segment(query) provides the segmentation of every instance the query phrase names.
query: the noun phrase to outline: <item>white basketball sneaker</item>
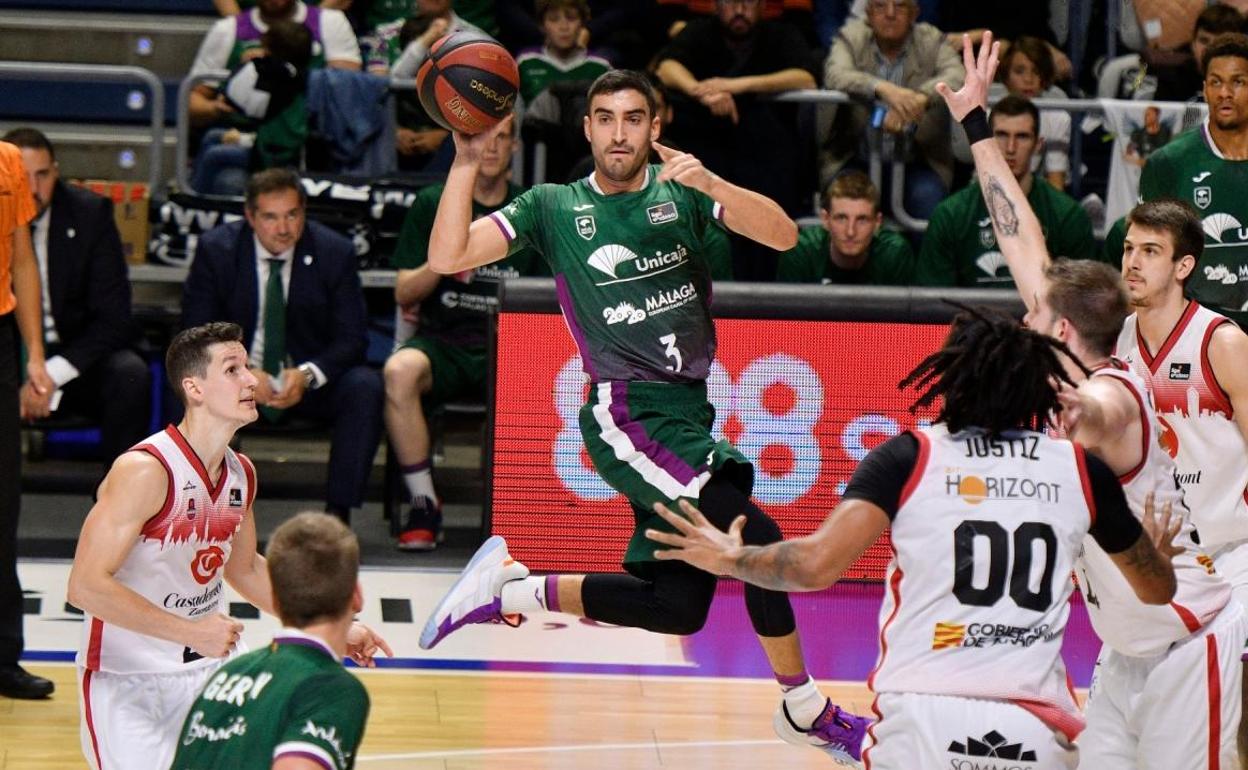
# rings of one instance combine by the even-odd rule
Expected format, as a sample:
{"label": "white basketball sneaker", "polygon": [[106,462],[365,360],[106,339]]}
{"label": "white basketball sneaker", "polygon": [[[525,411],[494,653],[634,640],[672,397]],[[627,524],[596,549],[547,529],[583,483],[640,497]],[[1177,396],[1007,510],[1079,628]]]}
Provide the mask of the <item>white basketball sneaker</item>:
{"label": "white basketball sneaker", "polygon": [[447,636],[464,625],[484,623],[503,623],[514,627],[519,625],[521,618],[520,614],[503,615],[501,605],[502,585],[512,580],[523,579],[529,575],[529,569],[509,556],[505,540],[500,536],[491,536],[475,553],[458,578],[427,619],[418,643],[422,649],[431,649]]}

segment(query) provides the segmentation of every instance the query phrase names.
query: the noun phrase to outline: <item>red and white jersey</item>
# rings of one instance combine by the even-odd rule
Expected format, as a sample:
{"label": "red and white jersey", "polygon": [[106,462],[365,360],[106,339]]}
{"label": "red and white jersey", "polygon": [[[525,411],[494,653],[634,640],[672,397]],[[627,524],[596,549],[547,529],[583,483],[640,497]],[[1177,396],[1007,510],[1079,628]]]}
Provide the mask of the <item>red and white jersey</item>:
{"label": "red and white jersey", "polygon": [[1140,336],[1134,313],[1125,320],[1116,348],[1116,356],[1129,364],[1132,370],[1149,384],[1160,421],[1162,445],[1175,461],[1178,479],[1203,546],[1211,551],[1223,544],[1248,539],[1248,443],[1234,420],[1231,402],[1216,380],[1208,359],[1208,344],[1215,329],[1230,320],[1192,301],[1154,357]]}
{"label": "red and white jersey", "polygon": [[[162,463],[168,476],[166,497],[160,512],[147,521],[115,578],[156,606],[187,619],[199,619],[221,611],[224,596],[223,571],[231,553],[232,541],[255,494],[255,472],[250,460],[227,448],[222,469],[215,484],[197,455],[177,428],[171,425],[129,450],[148,452]],[[76,663],[89,670],[116,673],[151,673],[180,671],[199,666],[219,664],[218,660],[202,658],[180,644],[128,630],[87,614]]]}
{"label": "red and white jersey", "polygon": [[1142,521],[1147,493],[1155,492],[1158,512],[1169,502],[1173,507],[1173,515],[1184,517],[1184,524],[1174,543],[1187,549],[1172,560],[1178,587],[1170,605],[1149,605],[1140,601],[1122,573],[1092,537],[1085,537],[1083,553],[1077,564],[1079,581],[1093,628],[1105,644],[1123,655],[1146,657],[1163,653],[1173,644],[1202,629],[1216,617],[1231,598],[1231,585],[1214,571],[1213,562],[1192,539],[1193,526],[1175,477],[1175,463],[1159,442],[1161,430],[1146,384],[1136,375],[1119,365],[1096,370],[1093,376],[1115,378],[1125,385],[1137,402],[1142,425],[1142,459],[1137,466],[1119,477],[1124,493],[1133,513]]}
{"label": "red and white jersey", "polygon": [[920,443],[919,458],[902,494],[891,532],[895,554],[888,571],[886,595],[881,610],[881,654],[868,683],[875,692],[913,692],[1011,700],[1036,711],[1046,723],[1073,736],[1083,725],[1059,654],[1073,586],[1068,576],[1094,515],[1083,450],[1071,442],[1032,432],[1013,432],[994,439],[974,430],[952,435],[939,425],[914,432]]}

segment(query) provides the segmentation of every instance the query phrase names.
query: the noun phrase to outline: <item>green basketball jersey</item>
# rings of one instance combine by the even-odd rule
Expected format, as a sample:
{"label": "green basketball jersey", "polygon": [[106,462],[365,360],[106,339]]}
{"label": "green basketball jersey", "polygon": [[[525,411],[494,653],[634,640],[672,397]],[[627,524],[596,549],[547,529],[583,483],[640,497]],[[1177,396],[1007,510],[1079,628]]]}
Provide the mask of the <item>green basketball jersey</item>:
{"label": "green basketball jersey", "polygon": [[[545,264],[532,249],[520,249],[510,254],[506,259],[476,268],[466,282],[462,276],[443,276],[429,297],[421,302],[421,336],[430,336],[460,345],[484,347],[487,341],[489,312],[496,307],[499,284],[506,278],[546,275]],[[402,269],[418,268],[427,262],[428,241],[444,185],[439,183],[425,188],[417,193],[405,217],[392,261],[394,267]],[[495,209],[485,207],[474,200],[472,206],[473,220],[486,215]],[[521,187],[510,183],[503,205],[511,202],[521,193]]]}
{"label": "green basketball jersey", "polygon": [[830,235],[821,225],[800,228],[797,246],[780,254],[777,271],[777,282],[837,284],[857,284],[891,286],[908,286],[912,281],[915,257],[909,243],[904,236],[892,230],[882,229],[877,232],[870,243],[866,261],[860,269],[850,270],[839,267],[830,260]]}
{"label": "green basketball jersey", "polygon": [[[978,182],[974,182],[944,199],[932,213],[915,268],[914,283],[920,286],[947,287],[1012,288],[1014,283],[1004,256],[998,248],[994,231]],[[1094,259],[1099,255],[1088,215],[1074,199],[1036,176],[1027,199],[1041,226],[1049,253],[1054,257],[1066,257],[1074,259]]]}
{"label": "green basketball jersey", "polygon": [[612,68],[610,62],[603,58],[583,50],[567,60],[560,59],[544,48],[521,52],[517,59],[520,81],[521,96],[526,103],[531,103],[534,98],[553,83],[559,81],[592,81]]}
{"label": "green basketball jersey", "polygon": [[369,710],[369,697],[360,681],[346,670],[323,641],[290,629],[283,629],[269,646],[235,658],[217,671],[193,704],[182,726],[173,770],[218,770],[222,768],[269,768],[276,757],[292,755],[311,757],[327,768],[342,770],[353,768]]}
{"label": "green basketball jersey", "polygon": [[591,382],[620,381],[696,382],[705,380],[717,345],[709,308],[711,275],[704,253],[709,229],[721,226],[722,207],[705,194],[674,182],[656,182],[659,166],[649,166],[640,191],[607,195],[598,188],[593,175],[566,185],[541,185],[531,188],[506,207],[490,215],[510,242],[512,251],[528,245],[545,257],[554,276],[561,308]]}
{"label": "green basketball jersey", "polygon": [[1207,124],[1184,133],[1150,156],[1141,176],[1140,193],[1143,200],[1148,201],[1163,197],[1174,197],[1192,204],[1202,218],[1205,241],[1204,253],[1188,281],[1186,294],[1207,307],[1228,316],[1245,328],[1248,323],[1248,213],[1244,209],[1248,196],[1248,161],[1228,161],[1209,138]]}

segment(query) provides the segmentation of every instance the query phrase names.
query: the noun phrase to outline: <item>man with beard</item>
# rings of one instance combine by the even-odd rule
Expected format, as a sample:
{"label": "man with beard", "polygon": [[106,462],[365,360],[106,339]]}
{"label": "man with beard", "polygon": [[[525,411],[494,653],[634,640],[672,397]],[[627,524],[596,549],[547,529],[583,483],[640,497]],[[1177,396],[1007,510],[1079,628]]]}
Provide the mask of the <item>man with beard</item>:
{"label": "man with beard", "polygon": [[[794,213],[809,199],[804,192],[814,187],[813,169],[798,132],[796,104],[777,104],[768,97],[775,92],[816,88],[811,53],[800,33],[783,23],[760,20],[762,0],[718,0],[715,17],[691,21],[657,56],[656,74],[672,94],[676,117],[669,133],[679,146],[701,159],[707,168],[728,180],[776,200],[788,213]],[[760,251],[741,239],[735,239],[737,246],[736,278],[770,280],[774,275],[774,256]]]}
{"label": "man with beard", "polygon": [[1213,311],[1225,315],[1244,327],[1248,322],[1248,230],[1243,222],[1243,203],[1248,194],[1248,138],[1248,35],[1228,34],[1217,37],[1204,53],[1204,96],[1210,110],[1206,124],[1181,135],[1149,156],[1140,178],[1140,197],[1145,201],[1174,196],[1195,206],[1201,218],[1206,252],[1198,260],[1187,283],[1188,295]]}
{"label": "man with beard", "polygon": [[[694,499],[720,527],[743,516],[745,542],[764,544],[781,540],[780,528],[751,500],[753,466],[734,446],[712,438],[713,410],[707,399],[706,380],[715,349],[715,333],[709,310],[711,273],[703,252],[707,231],[722,226],[776,250],[794,246],[798,229],[776,202],[711,174],[696,157],[655,143],[660,129],[652,89],[643,73],[611,70],[590,86],[584,127],[595,161],[595,173],[570,185],[538,185],[488,217],[472,221],[472,192],[484,148],[505,125],[478,136],[455,135],[457,150],[430,237],[428,265],[436,272],[449,275],[497,261],[527,245],[544,255],[554,273],[561,307],[589,380],[588,402],[580,411],[579,422],[587,453],[603,479],[628,499],[637,521],[623,564],[629,574],[529,576],[528,568],[510,558],[502,537],[489,538],[429,618],[419,641],[426,650],[466,623],[517,623],[521,612],[559,612],[666,634],[692,634],[703,626],[715,592],[716,576],[686,565],[659,562],[644,529],[666,526],[654,511],[654,504]],[[821,694],[806,671],[792,609],[785,593],[745,587],[746,605],[753,625],[784,694],[773,723],[782,740],[799,745],[814,745],[842,763],[858,761],[867,720],[844,712]],[[652,146],[661,154],[662,166],[646,163]]]}
{"label": "man with beard", "polygon": [[776,279],[782,282],[906,286],[911,284],[914,267],[914,255],[907,239],[895,231],[881,228],[883,216],[879,209],[878,189],[862,171],[850,170],[838,175],[826,189],[820,215],[822,225],[800,228],[797,247],[781,254]]}
{"label": "man with beard", "polygon": [[[1074,394],[1066,393],[1063,419],[1073,436],[1115,470],[1138,516],[1149,490],[1190,508],[1194,532],[1186,523],[1179,543],[1189,549],[1175,564],[1181,590],[1169,608],[1146,618],[1138,604],[1107,582],[1102,558],[1091,548],[1080,561],[1081,580],[1094,626],[1106,643],[1088,710],[1088,734],[1081,744],[1085,766],[1098,768],[1211,767],[1234,764],[1234,728],[1239,722],[1243,747],[1238,656],[1243,648],[1242,604],[1248,595],[1248,368],[1248,337],[1225,318],[1184,297],[1184,285],[1205,246],[1197,215],[1183,202],[1165,198],[1140,204],[1128,215],[1122,267],[1126,286],[1104,279],[1104,268],[1076,262],[1049,263],[1043,232],[999,150],[991,143],[983,117],[984,90],[995,66],[982,55],[974,67],[968,57],[966,87],[957,93],[941,89],[954,117],[965,125],[995,230],[1028,309],[1027,324],[1067,342],[1084,365],[1097,371]],[[1134,314],[1113,311],[1124,293]],[[1222,609],[1228,590],[1238,601]],[[1186,715],[1176,728],[1175,713]]]}

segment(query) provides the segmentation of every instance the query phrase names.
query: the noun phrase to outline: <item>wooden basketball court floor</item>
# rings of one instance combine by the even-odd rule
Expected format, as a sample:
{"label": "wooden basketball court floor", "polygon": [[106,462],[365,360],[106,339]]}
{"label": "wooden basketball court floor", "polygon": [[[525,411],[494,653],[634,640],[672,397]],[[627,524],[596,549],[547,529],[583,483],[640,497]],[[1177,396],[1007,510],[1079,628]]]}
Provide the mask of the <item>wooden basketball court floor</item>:
{"label": "wooden basketball court floor", "polygon": [[[771,717],[780,695],[749,627],[738,583],[722,582],[706,628],[691,637],[675,638],[552,615],[531,617],[518,630],[494,625],[467,627],[426,653],[416,643],[423,620],[454,577],[454,572],[368,569],[361,574],[367,605],[360,617],[388,638],[397,654],[375,670],[357,671],[370,693],[372,707],[356,766],[362,770],[474,770],[488,768],[590,768],[597,770],[644,768],[827,768],[835,765],[818,751],[783,744],[772,733]],[[67,562],[21,562],[19,569],[27,597],[25,666],[57,682],[54,698],[37,702],[0,699],[0,770],[81,768],[75,674],[72,657],[82,625],[80,616],[64,603]],[[868,714],[871,700],[863,682],[878,653],[875,629],[881,589],[875,584],[846,584],[825,592],[794,597],[809,667],[827,693],[849,710]],[[1096,649],[1080,606],[1073,613],[1065,654],[1075,682],[1086,687]],[[232,596],[230,613],[244,620],[246,643],[252,648],[265,644],[278,624]]]}

